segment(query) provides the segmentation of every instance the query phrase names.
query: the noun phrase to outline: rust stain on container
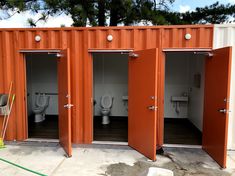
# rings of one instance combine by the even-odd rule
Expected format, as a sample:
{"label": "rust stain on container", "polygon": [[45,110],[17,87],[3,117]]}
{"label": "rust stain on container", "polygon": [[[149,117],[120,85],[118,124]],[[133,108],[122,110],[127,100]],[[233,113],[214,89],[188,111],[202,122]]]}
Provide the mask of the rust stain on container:
{"label": "rust stain on container", "polygon": [[[92,94],[91,90],[92,82],[92,61],[91,54],[87,51],[90,49],[132,49],[137,50],[154,48],[158,48],[161,53],[163,48],[212,48],[213,32],[213,25],[192,25],[186,26],[182,26],[168,26],[134,27],[105,27],[83,28],[52,28],[0,29],[0,93],[6,93],[10,82],[14,81],[14,91],[16,94],[16,99],[11,116],[7,132],[7,140],[25,140],[27,137],[27,130],[25,97],[25,75],[23,72],[25,66],[23,53],[19,53],[19,49],[58,49],[70,48],[71,54],[72,103],[75,105],[72,110],[72,143],[90,143],[92,140],[92,123],[91,119],[92,113],[92,106],[90,102]],[[186,33],[190,33],[192,37],[189,41],[184,38]],[[37,43],[34,39],[36,35],[40,35],[41,41]],[[113,36],[113,42],[106,41],[109,34]],[[163,105],[163,99],[159,101],[159,106]],[[163,87],[159,88],[160,95]],[[159,111],[159,115],[163,115],[163,112]],[[164,62],[161,58],[159,62]],[[157,140],[161,141],[161,137]],[[161,57],[162,53],[158,55]]]}

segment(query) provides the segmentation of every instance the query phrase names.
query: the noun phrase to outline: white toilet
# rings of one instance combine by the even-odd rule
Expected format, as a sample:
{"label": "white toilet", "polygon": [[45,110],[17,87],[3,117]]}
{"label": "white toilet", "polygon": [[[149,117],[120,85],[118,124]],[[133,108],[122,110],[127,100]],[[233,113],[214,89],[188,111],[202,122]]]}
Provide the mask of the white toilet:
{"label": "white toilet", "polygon": [[110,123],[109,115],[111,110],[113,101],[113,97],[109,95],[103,95],[101,98],[101,108],[102,120],[102,124],[105,125]]}
{"label": "white toilet", "polygon": [[34,122],[36,123],[41,122],[45,120],[45,112],[49,105],[49,101],[50,97],[45,95],[46,94],[37,94],[35,98],[35,108],[34,106],[33,111],[35,115]]}

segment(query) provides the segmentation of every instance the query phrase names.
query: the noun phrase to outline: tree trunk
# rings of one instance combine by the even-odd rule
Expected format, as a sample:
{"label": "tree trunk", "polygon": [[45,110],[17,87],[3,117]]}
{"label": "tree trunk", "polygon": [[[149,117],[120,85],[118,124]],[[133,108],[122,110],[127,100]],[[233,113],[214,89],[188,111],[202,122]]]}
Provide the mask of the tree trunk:
{"label": "tree trunk", "polygon": [[106,0],[98,0],[98,26],[105,26],[105,19],[106,21],[105,14],[105,6],[106,8],[105,3]]}
{"label": "tree trunk", "polygon": [[110,26],[117,26],[119,18],[118,20],[119,13],[119,9],[117,9],[121,7],[119,6],[123,3],[119,0],[112,0],[110,6]]}

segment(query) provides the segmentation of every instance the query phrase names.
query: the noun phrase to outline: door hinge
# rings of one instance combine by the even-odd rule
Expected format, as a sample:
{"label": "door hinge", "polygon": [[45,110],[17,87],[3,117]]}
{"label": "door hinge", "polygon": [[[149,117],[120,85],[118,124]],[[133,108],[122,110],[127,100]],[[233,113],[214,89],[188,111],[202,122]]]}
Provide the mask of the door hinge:
{"label": "door hinge", "polygon": [[132,52],[129,54],[129,57],[136,58],[140,57],[138,56],[140,55]]}
{"label": "door hinge", "polygon": [[56,57],[61,58],[59,57],[63,57],[64,56],[60,53],[58,53],[57,52]]}

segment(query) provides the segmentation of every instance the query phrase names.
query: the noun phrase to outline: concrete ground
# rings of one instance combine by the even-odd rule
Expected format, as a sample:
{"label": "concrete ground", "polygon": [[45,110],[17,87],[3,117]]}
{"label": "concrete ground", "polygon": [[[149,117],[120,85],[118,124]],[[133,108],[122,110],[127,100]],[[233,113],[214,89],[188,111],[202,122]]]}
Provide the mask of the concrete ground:
{"label": "concrete ground", "polygon": [[[47,144],[43,143],[18,143],[7,145],[5,149],[0,149],[0,159],[2,158],[17,164],[41,173],[46,175],[55,176],[114,176],[145,176],[150,166],[157,167],[166,168],[173,171],[175,176],[220,176],[235,175],[235,152],[229,152],[228,161],[228,168],[223,170],[203,151],[199,149],[165,148],[165,152],[164,155],[157,155],[157,162],[152,162],[136,151],[126,146],[96,145],[78,145],[73,147],[73,156],[70,158],[65,158],[63,149],[56,143],[51,143]],[[9,176],[36,176],[34,174],[11,165],[0,160],[0,175]]]}

